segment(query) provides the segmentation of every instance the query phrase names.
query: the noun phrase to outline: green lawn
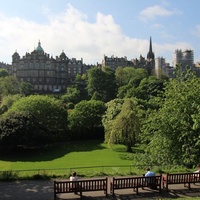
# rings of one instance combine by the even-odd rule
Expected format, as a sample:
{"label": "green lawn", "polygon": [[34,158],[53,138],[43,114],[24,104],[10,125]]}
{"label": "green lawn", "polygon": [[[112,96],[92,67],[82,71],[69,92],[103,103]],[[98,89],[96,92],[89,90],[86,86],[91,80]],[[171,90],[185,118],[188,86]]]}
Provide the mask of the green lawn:
{"label": "green lawn", "polygon": [[[62,175],[69,176],[72,171],[75,170],[77,171],[79,175],[87,176],[108,175],[117,175],[138,174],[140,175],[144,173],[146,166],[142,166],[141,168],[134,167],[134,162],[130,159],[126,159],[131,157],[131,153],[125,152],[125,146],[121,145],[114,145],[111,150],[106,144],[101,141],[92,140],[90,141],[86,141],[70,142],[62,144],[55,145],[51,147],[45,148],[43,150],[25,151],[16,151],[11,153],[5,152],[0,152],[0,171],[9,171],[20,173],[19,177],[20,176],[24,176],[38,174],[47,174],[50,176],[64,176]],[[154,171],[157,173],[159,169],[154,167]],[[177,169],[180,171],[185,169]]]}
{"label": "green lawn", "polygon": [[[118,145],[114,148],[117,148],[117,152],[107,147],[107,145],[100,141],[80,141],[78,142],[68,142],[70,143],[56,145],[52,147],[41,150],[35,151],[22,151],[24,152],[16,151],[13,153],[9,153],[5,154],[5,152],[0,154],[0,171],[19,170],[52,169],[54,170],[59,169],[76,169],[85,167],[100,166],[114,166],[125,165],[130,166],[133,162],[130,160],[124,159],[129,153],[124,152],[124,146]],[[117,170],[116,168],[111,170]]]}

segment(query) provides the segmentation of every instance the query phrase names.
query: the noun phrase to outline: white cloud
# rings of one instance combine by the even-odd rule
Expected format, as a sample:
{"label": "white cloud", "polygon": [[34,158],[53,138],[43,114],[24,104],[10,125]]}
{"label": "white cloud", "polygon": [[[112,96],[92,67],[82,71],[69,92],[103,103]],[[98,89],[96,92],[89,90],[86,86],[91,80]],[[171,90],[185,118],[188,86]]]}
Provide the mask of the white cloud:
{"label": "white cloud", "polygon": [[139,19],[143,21],[153,20],[154,19],[158,17],[172,16],[173,15],[182,13],[180,11],[173,9],[175,10],[168,10],[165,8],[158,5],[153,5],[155,6],[148,7],[141,11],[139,15]]}
{"label": "white cloud", "polygon": [[[146,57],[149,47],[149,39],[140,39],[127,37],[122,31],[120,26],[116,23],[111,15],[105,15],[101,13],[97,13],[95,22],[91,23],[88,20],[86,15],[70,5],[69,4],[64,12],[57,14],[52,14],[50,10],[46,9],[46,16],[49,22],[41,24],[23,19],[18,17],[13,18],[0,14],[0,61],[11,63],[12,54],[17,50],[21,57],[25,55],[26,52],[32,52],[37,46],[39,39],[45,52],[53,56],[53,57],[58,56],[64,51],[69,58],[83,59],[84,63],[89,64],[95,64],[102,61],[104,54],[108,56],[114,55],[115,56],[122,57],[127,56],[128,59],[138,58],[141,55]],[[177,48],[186,46],[184,45],[171,44],[173,45],[155,45],[154,51],[156,55],[167,52],[173,51]]]}

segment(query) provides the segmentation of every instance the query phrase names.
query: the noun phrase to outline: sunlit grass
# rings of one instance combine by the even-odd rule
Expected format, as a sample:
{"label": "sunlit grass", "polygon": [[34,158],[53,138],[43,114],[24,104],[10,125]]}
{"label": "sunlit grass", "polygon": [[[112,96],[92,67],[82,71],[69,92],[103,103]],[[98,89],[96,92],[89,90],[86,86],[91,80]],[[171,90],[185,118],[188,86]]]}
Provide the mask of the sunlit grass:
{"label": "sunlit grass", "polygon": [[[101,141],[92,140],[90,141],[82,141],[70,142],[59,144],[46,148],[38,150],[27,150],[11,152],[6,152],[0,153],[0,171],[11,171],[15,174],[16,173],[21,177],[31,177],[36,176],[47,177],[68,177],[72,171],[76,170],[80,176],[86,176],[91,177],[91,176],[114,175],[126,175],[130,174],[135,175],[135,174],[142,175],[145,171],[146,165],[138,167],[133,163],[132,158],[133,153],[142,151],[142,148],[134,148],[132,153],[127,153],[124,145],[113,145],[109,147]],[[165,168],[157,166],[154,166],[153,169],[157,174],[161,171],[166,172],[170,172],[174,171],[179,172],[187,170],[173,165],[173,167]]]}

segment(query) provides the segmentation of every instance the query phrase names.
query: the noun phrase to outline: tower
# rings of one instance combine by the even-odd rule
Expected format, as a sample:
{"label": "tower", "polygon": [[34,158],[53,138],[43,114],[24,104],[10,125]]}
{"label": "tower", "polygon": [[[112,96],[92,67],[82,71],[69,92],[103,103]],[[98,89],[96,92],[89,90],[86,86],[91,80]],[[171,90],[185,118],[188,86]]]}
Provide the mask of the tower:
{"label": "tower", "polygon": [[152,50],[152,41],[150,36],[149,52],[147,54],[147,61],[146,68],[149,74],[152,74],[154,70],[155,66],[155,56]]}

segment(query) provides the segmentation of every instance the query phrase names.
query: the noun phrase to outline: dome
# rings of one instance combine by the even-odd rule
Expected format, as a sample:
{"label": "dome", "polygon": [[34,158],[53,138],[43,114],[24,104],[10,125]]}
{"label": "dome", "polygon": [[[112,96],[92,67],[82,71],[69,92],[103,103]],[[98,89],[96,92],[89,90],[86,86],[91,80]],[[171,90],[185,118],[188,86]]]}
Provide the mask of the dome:
{"label": "dome", "polygon": [[35,50],[38,52],[42,52],[43,54],[44,51],[42,47],[41,46],[40,40],[38,43],[38,46]]}

